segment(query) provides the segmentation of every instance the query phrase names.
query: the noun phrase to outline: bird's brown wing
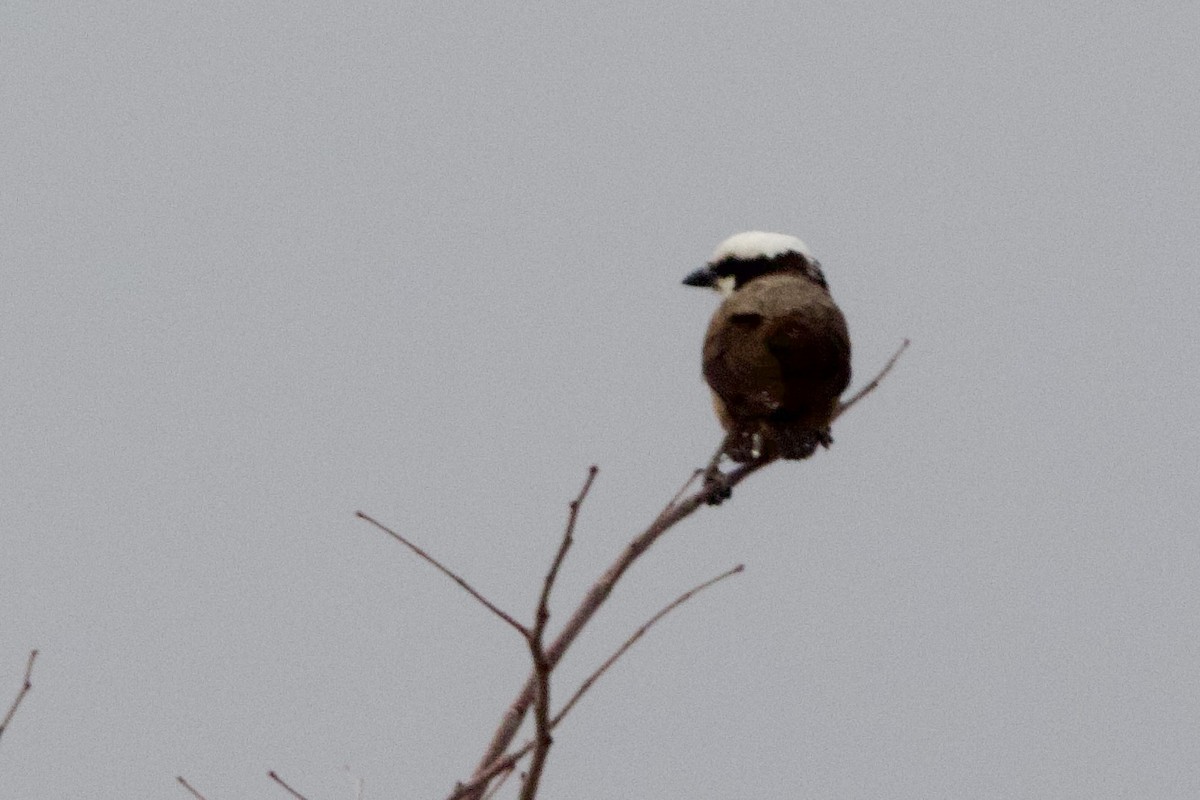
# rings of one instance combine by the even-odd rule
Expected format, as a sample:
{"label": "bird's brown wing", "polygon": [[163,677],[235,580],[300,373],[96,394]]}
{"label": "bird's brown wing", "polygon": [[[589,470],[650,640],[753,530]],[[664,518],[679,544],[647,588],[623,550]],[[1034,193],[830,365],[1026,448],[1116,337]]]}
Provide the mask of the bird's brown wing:
{"label": "bird's brown wing", "polygon": [[846,388],[850,379],[850,342],[844,318],[833,304],[829,303],[767,320],[763,332],[767,350],[777,362],[782,388],[779,416],[801,420],[810,418],[825,425],[832,405]]}
{"label": "bird's brown wing", "polygon": [[717,312],[710,325],[704,348],[704,374],[710,386],[722,401],[731,421],[775,420],[810,421],[816,427],[824,427],[834,403],[849,382],[850,343],[845,320],[826,292],[805,282],[763,280],[761,292],[752,285],[730,297]]}
{"label": "bird's brown wing", "polygon": [[754,310],[734,307],[723,307],[714,318],[705,341],[703,371],[709,385],[722,401],[729,416],[735,421],[769,416],[782,402],[784,390],[777,360],[767,347],[765,317]]}

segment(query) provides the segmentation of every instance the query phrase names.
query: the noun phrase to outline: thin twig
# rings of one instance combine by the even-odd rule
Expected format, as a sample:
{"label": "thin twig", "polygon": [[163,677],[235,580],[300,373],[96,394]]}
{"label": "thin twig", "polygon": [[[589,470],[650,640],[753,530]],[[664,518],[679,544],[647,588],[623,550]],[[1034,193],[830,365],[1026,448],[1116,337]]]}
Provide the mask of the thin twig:
{"label": "thin twig", "polygon": [[307,800],[307,798],[285,782],[274,770],[268,771],[268,776],[298,800]]}
{"label": "thin twig", "polygon": [[499,775],[495,777],[495,784],[487,791],[482,800],[492,800],[503,786],[507,780],[514,772],[514,766],[510,765],[507,769],[501,771]]}
{"label": "thin twig", "polygon": [[715,477],[719,472],[720,463],[730,442],[732,434],[727,433],[722,439],[716,451],[702,471],[707,483],[711,483]]}
{"label": "thin twig", "polygon": [[39,653],[38,649],[34,649],[30,653],[28,658],[23,680],[22,686],[7,712],[2,722],[0,722],[0,738],[7,728],[24,698],[32,688],[31,678],[34,662]]}
{"label": "thin twig", "polygon": [[[694,596],[718,582],[743,571],[745,566],[740,564],[733,568],[688,590],[658,612],[639,628],[607,659],[585,680],[559,712],[550,721],[550,729],[556,728],[582,697],[608,669],[661,619]],[[535,748],[537,740],[531,739],[519,748],[499,759],[470,783],[457,786],[452,798],[464,797],[472,791],[485,785],[498,776],[506,776],[514,769],[517,762]]]}
{"label": "thin twig", "polygon": [[202,794],[189,783],[186,779],[181,776],[177,776],[177,781],[198,800],[208,800]]}
{"label": "thin twig", "polygon": [[[535,741],[531,739],[516,750],[500,757],[486,769],[480,771],[469,783],[458,783],[447,800],[458,800],[470,796],[474,793],[483,793],[488,784],[498,777],[500,781],[506,780],[515,770],[515,765],[535,747]],[[481,798],[491,797],[495,792],[495,786],[485,794],[480,794]]]}
{"label": "thin twig", "polygon": [[[556,638],[546,650],[546,657],[552,670],[583,628],[610,595],[616,583],[632,564],[668,530],[707,503],[715,491],[731,490],[751,475],[774,461],[771,456],[739,465],[723,477],[722,482],[704,485],[675,504],[666,506],[648,527],[634,538],[590,589]],[[457,785],[449,800],[479,800],[490,778],[484,779],[485,773],[493,777],[507,764],[515,763],[505,752],[515,737],[537,691],[537,675],[531,672],[521,690],[509,706],[470,779]],[[907,338],[875,379],[839,407],[835,419],[876,388],[891,369],[909,343]]]}
{"label": "thin twig", "polygon": [[569,505],[568,518],[559,548],[545,577],[536,612],[535,631],[539,628],[544,632],[545,625],[549,618],[549,597],[558,573],[567,553],[573,542],[573,537],[580,509],[593,484],[599,469],[595,464],[589,468],[584,484],[576,498]]}
{"label": "thin twig", "polygon": [[545,630],[549,620],[549,598],[559,571],[567,553],[573,542],[574,531],[581,507],[598,473],[598,466],[592,465],[589,469],[587,477],[577,497],[570,503],[568,518],[559,548],[545,577],[535,613],[535,623],[528,640],[537,685],[534,700],[535,746],[529,771],[520,794],[521,800],[534,800],[552,743],[550,719],[550,675],[552,668],[548,660],[544,647]]}
{"label": "thin twig", "polygon": [[671,499],[667,505],[668,509],[678,503],[696,479],[705,473],[705,468],[699,468],[694,471]]}
{"label": "thin twig", "polygon": [[500,609],[475,589],[466,581],[409,540],[384,525],[362,511],[357,511],[356,516],[368,522],[400,542],[458,584],[474,598],[497,616],[519,632],[523,638],[528,638],[529,630],[510,615]]}
{"label": "thin twig", "polygon": [[905,337],[900,346],[873,380],[868,383],[848,400],[840,403],[833,417],[834,421],[860,400],[877,388],[880,383],[892,369],[899,358],[910,344],[910,340]]}
{"label": "thin twig", "polygon": [[578,701],[598,679],[662,618],[700,592],[727,578],[744,571],[744,564],[739,564],[734,567],[700,584],[685,592],[659,611],[633,633],[624,643],[583,682],[579,688],[553,719],[552,726],[557,726],[567,715]]}

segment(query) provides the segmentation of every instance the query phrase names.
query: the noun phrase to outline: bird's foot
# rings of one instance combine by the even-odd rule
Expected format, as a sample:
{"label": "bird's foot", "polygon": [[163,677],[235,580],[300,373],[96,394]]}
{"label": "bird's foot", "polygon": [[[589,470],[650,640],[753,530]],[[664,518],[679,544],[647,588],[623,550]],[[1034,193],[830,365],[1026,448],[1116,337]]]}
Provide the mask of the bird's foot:
{"label": "bird's foot", "polygon": [[809,428],[785,427],[778,431],[775,442],[781,458],[791,460],[799,460],[808,458],[813,454],[818,446],[829,448],[833,441],[828,429],[816,430]]}
{"label": "bird's foot", "polygon": [[727,437],[724,452],[732,461],[739,463],[747,463],[755,460],[762,455],[762,439],[758,434],[747,431],[740,431],[731,434]]}
{"label": "bird's foot", "polygon": [[704,476],[703,483],[705,494],[705,503],[712,506],[717,506],[731,497],[732,489],[729,484],[727,476],[718,469],[714,468],[707,471]]}

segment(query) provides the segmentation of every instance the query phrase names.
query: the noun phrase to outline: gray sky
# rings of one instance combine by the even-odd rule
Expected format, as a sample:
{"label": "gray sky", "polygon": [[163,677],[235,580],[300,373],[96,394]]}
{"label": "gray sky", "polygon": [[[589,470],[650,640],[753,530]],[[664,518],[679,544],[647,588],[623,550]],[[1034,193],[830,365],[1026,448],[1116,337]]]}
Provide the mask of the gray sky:
{"label": "gray sky", "polygon": [[507,609],[527,619],[571,499],[591,462],[602,466],[555,600],[558,622],[588,583],[715,447],[718,432],[699,373],[700,337],[717,298],[678,284],[725,236],[751,227],[800,235],[818,256],[852,328],[857,380],[868,378],[906,335],[914,344],[883,388],[835,426],[835,447],[802,464],[775,465],[677,529],[639,563],[566,661],[554,689],[561,699],[639,623],[684,589],[740,561],[748,570],[673,614],[601,683],[557,734],[545,797],[1099,798],[1200,796],[1200,489],[1197,485],[1200,201],[1200,7],[1194,3],[941,3],[870,3],[574,4],[548,8],[406,3],[8,3],[0,13],[0,548],[0,702],[7,706],[31,647],[42,648],[32,691],[0,746],[0,798],[183,797],[173,778],[182,773],[212,799],[283,796],[264,774],[274,768],[313,799],[352,797],[344,764],[365,781],[367,799],[440,797],[470,770],[528,667],[522,642],[444,578],[352,515],[360,508],[416,538]]}

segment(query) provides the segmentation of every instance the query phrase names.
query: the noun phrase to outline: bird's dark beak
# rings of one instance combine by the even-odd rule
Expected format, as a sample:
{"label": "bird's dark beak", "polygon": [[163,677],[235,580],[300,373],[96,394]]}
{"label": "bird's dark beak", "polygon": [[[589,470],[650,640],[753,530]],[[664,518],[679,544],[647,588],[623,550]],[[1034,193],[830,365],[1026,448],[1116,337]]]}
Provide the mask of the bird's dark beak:
{"label": "bird's dark beak", "polygon": [[713,287],[716,283],[718,276],[708,264],[688,274],[683,281],[683,285],[698,287]]}

